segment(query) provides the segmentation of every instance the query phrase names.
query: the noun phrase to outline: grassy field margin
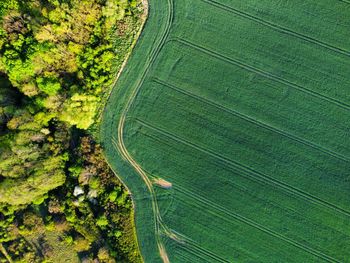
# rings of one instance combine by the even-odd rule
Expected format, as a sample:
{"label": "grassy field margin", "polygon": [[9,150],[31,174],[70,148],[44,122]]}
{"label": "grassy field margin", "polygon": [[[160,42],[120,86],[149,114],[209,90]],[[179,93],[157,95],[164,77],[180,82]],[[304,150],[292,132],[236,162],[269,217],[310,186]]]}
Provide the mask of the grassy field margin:
{"label": "grassy field margin", "polygon": [[[153,23],[156,19],[150,20],[149,16],[160,16],[162,12],[156,12],[147,0],[143,0],[144,13],[142,19],[142,24],[138,33],[123,64],[116,77],[106,103],[101,122],[101,143],[103,146],[106,160],[115,174],[128,190],[131,196],[134,209],[134,222],[137,241],[141,256],[144,262],[169,262],[165,250],[158,232],[157,215],[152,215],[153,211],[157,210],[154,192],[152,184],[147,180],[141,167],[137,165],[128,153],[123,143],[123,125],[125,120],[125,116],[141,84],[136,82],[135,89],[123,89],[127,85],[122,85],[127,79],[125,75],[132,74],[136,74],[140,72],[147,74],[147,70],[154,59],[156,55],[155,50],[158,46],[153,50],[141,52],[138,48],[139,42],[143,42],[147,36],[143,33],[145,28],[152,27]],[[136,70],[129,70],[128,65],[133,63],[129,61],[149,54],[152,53],[153,57],[146,59],[146,67],[144,71]],[[153,224],[155,228],[155,233],[150,228]],[[132,176],[128,176],[130,173],[135,174],[135,170],[138,174]],[[147,189],[139,186],[147,184]],[[114,155],[118,147],[118,156]],[[159,37],[153,29],[152,33]],[[159,255],[155,254],[156,251],[159,251]],[[161,41],[164,40],[160,34]],[[123,173],[124,169],[129,171]],[[113,133],[118,131],[118,135]],[[135,182],[142,180],[144,182]]]}

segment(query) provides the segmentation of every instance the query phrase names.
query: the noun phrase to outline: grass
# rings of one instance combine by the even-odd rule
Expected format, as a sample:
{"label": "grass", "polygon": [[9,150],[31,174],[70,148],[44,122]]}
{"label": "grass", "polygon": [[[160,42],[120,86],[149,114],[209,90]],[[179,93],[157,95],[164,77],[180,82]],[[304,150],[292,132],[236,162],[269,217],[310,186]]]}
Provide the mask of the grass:
{"label": "grass", "polygon": [[[350,39],[343,37],[350,28],[350,3],[346,1],[285,1],[281,2],[249,0],[244,2],[236,0],[156,1],[150,0],[150,17],[135,49],[109,100],[104,114],[101,131],[108,160],[131,190],[135,203],[136,227],[142,254],[146,262],[350,262],[350,215],[349,182],[350,144],[349,140],[350,108],[349,97]],[[156,184],[158,178],[172,184],[172,189],[163,188]]]}

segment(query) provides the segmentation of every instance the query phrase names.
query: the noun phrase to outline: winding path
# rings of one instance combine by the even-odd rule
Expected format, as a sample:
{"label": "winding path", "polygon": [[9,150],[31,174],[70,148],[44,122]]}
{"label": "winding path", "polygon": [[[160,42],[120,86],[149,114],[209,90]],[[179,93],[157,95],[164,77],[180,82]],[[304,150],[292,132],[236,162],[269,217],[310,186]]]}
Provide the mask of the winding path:
{"label": "winding path", "polygon": [[[142,180],[144,185],[146,185],[148,193],[141,191],[149,197],[153,215],[153,225],[154,231],[143,231],[146,236],[155,235],[155,244],[158,250],[161,261],[165,263],[170,262],[162,239],[162,235],[167,236],[174,240],[181,242],[181,239],[164,224],[161,216],[153,183],[147,174],[140,165],[136,162],[128,151],[125,145],[124,140],[125,121],[129,111],[157,56],[166,42],[171,26],[173,19],[173,0],[167,0],[168,9],[165,17],[163,13],[162,16],[166,18],[164,29],[159,34],[157,45],[153,46],[150,52],[144,52],[144,56],[149,55],[148,60],[145,61],[145,66],[142,70],[135,84],[125,92],[124,96],[120,96],[119,92],[114,89],[110,95],[104,114],[102,121],[101,138],[105,151],[107,161],[118,176],[120,160],[116,161],[114,153],[118,152],[120,156],[128,165],[130,165]],[[133,179],[132,178],[119,178],[122,182],[132,188],[131,192],[134,194],[133,199],[138,199],[137,193],[141,192],[134,189],[137,183],[133,182],[125,182]],[[158,10],[153,12],[153,5],[144,0],[143,3],[147,13],[152,10],[150,16],[156,16],[156,13],[161,14]],[[139,243],[141,243],[140,248],[142,256],[150,254],[142,250],[149,250],[151,246],[147,243],[147,248],[143,246],[144,238],[138,235]],[[111,118],[108,116],[111,111],[107,108],[114,106],[120,110],[120,114]],[[139,210],[134,201],[135,213],[136,225],[140,214]],[[123,81],[123,79],[119,80],[120,74],[125,68],[126,64],[129,63],[127,58],[121,69],[117,77],[118,81]],[[145,261],[153,262],[160,260],[148,257]],[[117,129],[117,136],[111,138],[107,135],[114,133]],[[152,27],[151,22],[146,21],[144,26]],[[116,119],[119,119],[118,124],[114,126]],[[139,41],[144,40],[142,34]],[[155,3],[155,9],[160,5]],[[134,58],[132,53],[130,60]],[[146,208],[141,209],[146,211]],[[156,34],[155,30],[152,31]],[[147,238],[152,239],[152,237]]]}

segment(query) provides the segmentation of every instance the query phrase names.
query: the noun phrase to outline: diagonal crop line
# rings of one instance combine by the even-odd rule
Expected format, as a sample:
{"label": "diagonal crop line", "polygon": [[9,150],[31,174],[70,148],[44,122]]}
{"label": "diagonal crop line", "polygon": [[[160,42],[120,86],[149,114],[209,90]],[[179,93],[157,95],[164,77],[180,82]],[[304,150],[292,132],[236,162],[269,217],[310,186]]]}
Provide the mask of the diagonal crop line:
{"label": "diagonal crop line", "polygon": [[[195,251],[197,251],[208,257],[213,259],[217,261],[218,262],[226,263],[230,263],[230,262],[224,259],[210,251],[204,248],[203,248],[199,245],[193,241],[188,239],[186,239],[186,244],[187,244]],[[183,248],[188,251],[191,248],[183,246]]]}
{"label": "diagonal crop line", "polygon": [[[191,250],[189,247],[182,247],[183,250],[189,253],[189,254],[194,256],[204,261],[201,262],[208,262],[208,260],[207,256],[204,255],[199,253],[198,251],[192,248]],[[187,257],[182,254],[184,253],[177,253],[182,256],[179,257],[185,258],[187,261],[184,262],[193,262],[193,258],[190,258],[190,256],[187,256]]]}
{"label": "diagonal crop line", "polygon": [[[215,260],[216,262],[229,263],[231,262],[224,260],[226,261],[219,260],[218,258],[214,258],[213,256],[207,254],[203,251],[201,250],[197,247],[195,247],[191,244],[189,244],[190,246],[183,246],[182,249],[191,254],[203,260],[202,262],[208,262],[208,257]],[[191,245],[193,247],[190,247]],[[187,261],[190,262],[192,261]]]}
{"label": "diagonal crop line", "polygon": [[204,256],[200,255],[192,250],[191,249],[182,247],[181,249],[189,253],[190,255],[189,255],[185,255],[185,254],[177,250],[175,252],[176,257],[177,257],[182,260],[179,262],[193,262],[193,258],[191,258],[190,254],[204,261],[201,262],[206,262],[207,259]]}
{"label": "diagonal crop line", "polygon": [[[181,248],[188,249],[188,252],[193,253],[194,251],[198,251],[210,258],[214,259],[219,262],[226,263],[230,263],[230,262],[211,251],[207,249],[202,247],[196,242],[192,239],[182,234],[176,232],[175,234],[181,238],[183,240],[184,240],[186,245],[189,245],[189,247],[182,246],[184,247]],[[193,254],[198,256],[200,256],[197,254]],[[191,247],[192,247],[192,249],[188,248]]]}
{"label": "diagonal crop line", "polygon": [[[240,222],[250,226],[267,234],[281,240],[285,241],[285,242],[294,246],[306,252],[323,259],[328,261],[335,262],[339,262],[338,260],[306,245],[305,245],[287,237],[282,234],[272,230],[246,217],[234,212],[229,211],[223,207],[208,200],[187,190],[182,187],[176,187],[175,189],[192,198],[198,202],[203,204],[207,207],[208,206]],[[185,198],[181,200],[184,202],[188,202],[188,204],[192,205],[194,204],[190,203]],[[225,217],[221,216],[222,219],[231,222]],[[208,211],[215,216],[217,216],[217,214],[211,211]]]}
{"label": "diagonal crop line", "polygon": [[[192,191],[189,191],[182,187],[175,187],[175,190],[177,190],[188,196],[201,203],[225,214],[228,216],[233,218],[240,222],[241,222],[261,231],[269,235],[284,241],[296,247],[305,251],[306,252],[323,259],[332,262],[341,262],[336,259],[323,253],[308,246],[291,239],[283,235],[264,226],[246,217],[234,212],[227,211],[227,209],[200,196],[196,194]],[[182,200],[185,201],[187,200]]]}
{"label": "diagonal crop line", "polygon": [[216,52],[204,47],[200,46],[182,38],[177,37],[169,40],[169,41],[173,41],[178,42],[184,45],[186,45],[201,52],[217,59],[233,65],[237,66],[261,76],[292,88],[309,95],[328,102],[338,106],[349,111],[350,111],[350,105],[330,97],[325,96],[320,93],[316,92],[301,86],[290,81],[277,76],[273,74],[257,68],[251,65],[245,63],[237,59],[230,58],[226,56]]}
{"label": "diagonal crop line", "polygon": [[258,180],[264,183],[268,183],[277,187],[287,192],[297,196],[315,204],[323,206],[328,208],[339,213],[350,217],[350,212],[346,210],[320,198],[290,185],[280,181],[270,176],[257,171],[250,167],[228,158],[202,146],[195,144],[177,136],[168,132],[163,129],[156,127],[151,124],[137,118],[136,117],[136,121],[145,127],[149,129],[157,132],[177,142],[185,145],[195,149],[227,164],[246,173],[246,175],[254,180]]}
{"label": "diagonal crop line", "polygon": [[213,101],[200,96],[180,88],[179,88],[172,84],[167,83],[157,78],[156,77],[153,81],[163,86],[178,92],[206,104],[226,112],[239,118],[247,121],[255,125],[283,136],[297,142],[310,147],[326,154],[333,157],[346,162],[350,162],[350,158],[319,145],[312,142],[279,129],[269,125],[261,121],[255,119],[251,117],[229,108],[221,105]]}
{"label": "diagonal crop line", "polygon": [[279,32],[285,34],[298,38],[310,43],[323,47],[327,49],[343,55],[350,56],[350,52],[344,49],[328,44],[324,42],[308,36],[294,31],[282,26],[273,23],[260,18],[227,5],[218,2],[213,0],[201,0],[201,1],[218,8],[237,15],[255,22],[273,29],[274,30]]}

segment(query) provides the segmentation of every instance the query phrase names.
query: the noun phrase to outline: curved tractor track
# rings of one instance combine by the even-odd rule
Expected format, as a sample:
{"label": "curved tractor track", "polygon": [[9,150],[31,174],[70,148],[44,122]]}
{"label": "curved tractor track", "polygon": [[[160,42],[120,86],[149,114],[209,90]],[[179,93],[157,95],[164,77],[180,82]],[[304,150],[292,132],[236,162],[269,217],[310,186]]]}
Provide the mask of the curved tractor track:
{"label": "curved tractor track", "polygon": [[150,55],[150,58],[144,70],[140,79],[134,87],[133,89],[130,89],[131,94],[127,100],[127,102],[120,115],[117,129],[118,133],[117,139],[111,137],[111,141],[115,148],[119,153],[137,173],[140,176],[147,187],[151,200],[154,219],[154,232],[160,257],[164,263],[170,262],[163,242],[161,237],[164,235],[178,242],[182,242],[182,240],[164,224],[161,216],[153,183],[147,174],[140,165],[136,162],[127,149],[124,142],[124,138],[125,122],[127,118],[127,115],[153,64],[168,38],[173,20],[173,0],[167,0],[168,8],[167,19],[165,29],[158,43],[152,51]]}

